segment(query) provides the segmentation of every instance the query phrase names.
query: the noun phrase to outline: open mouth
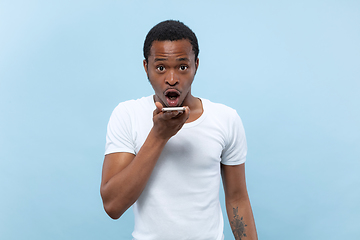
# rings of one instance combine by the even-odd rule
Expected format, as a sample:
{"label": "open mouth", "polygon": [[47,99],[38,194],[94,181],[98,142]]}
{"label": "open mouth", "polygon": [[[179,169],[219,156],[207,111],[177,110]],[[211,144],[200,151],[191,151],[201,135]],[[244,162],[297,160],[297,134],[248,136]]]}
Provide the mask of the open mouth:
{"label": "open mouth", "polygon": [[165,91],[165,95],[167,102],[168,106],[172,107],[177,106],[178,106],[179,102],[180,92],[178,90],[174,89],[169,89]]}

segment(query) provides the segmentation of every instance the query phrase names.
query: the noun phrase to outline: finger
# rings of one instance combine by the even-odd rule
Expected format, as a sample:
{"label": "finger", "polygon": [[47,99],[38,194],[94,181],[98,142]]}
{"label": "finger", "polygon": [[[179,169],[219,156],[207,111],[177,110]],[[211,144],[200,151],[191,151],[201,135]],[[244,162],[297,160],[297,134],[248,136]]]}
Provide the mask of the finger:
{"label": "finger", "polygon": [[184,112],[180,111],[165,111],[167,112],[163,112],[162,117],[163,115],[163,119],[169,120],[168,119],[176,118]]}
{"label": "finger", "polygon": [[182,117],[186,119],[184,120],[187,120],[189,116],[190,111],[189,107],[185,106],[185,111],[174,111],[174,113],[177,113],[171,118],[178,118]]}
{"label": "finger", "polygon": [[173,111],[172,114],[173,112],[173,116],[170,118],[177,118],[184,114],[184,111]]}
{"label": "finger", "polygon": [[178,117],[185,119],[182,121],[186,122],[190,115],[190,108],[187,106],[185,106],[185,110],[182,115],[181,115]]}
{"label": "finger", "polygon": [[154,111],[154,115],[158,114],[163,110],[161,110],[163,107],[161,103],[159,102],[155,102],[156,109]]}
{"label": "finger", "polygon": [[184,117],[185,115],[187,120],[188,119],[190,115],[190,108],[187,106],[185,106],[185,108]]}
{"label": "finger", "polygon": [[185,112],[188,116],[190,113],[190,108],[187,106],[185,106]]}

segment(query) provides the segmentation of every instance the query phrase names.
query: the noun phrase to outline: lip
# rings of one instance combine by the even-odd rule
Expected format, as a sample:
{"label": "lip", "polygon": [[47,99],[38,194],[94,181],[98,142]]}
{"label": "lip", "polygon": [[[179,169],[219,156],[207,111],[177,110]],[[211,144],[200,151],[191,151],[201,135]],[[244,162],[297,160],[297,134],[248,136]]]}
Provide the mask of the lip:
{"label": "lip", "polygon": [[[164,95],[166,99],[167,105],[169,107],[175,107],[179,105],[179,100],[181,93],[182,92],[177,89],[173,88],[168,88],[168,89],[164,91]],[[170,99],[167,95],[170,93],[176,93],[178,96],[174,99]]]}
{"label": "lip", "polygon": [[164,93],[165,97],[168,93],[172,92],[176,92],[179,96],[181,95],[181,91],[177,90],[179,89],[171,88],[169,88],[165,90]]}

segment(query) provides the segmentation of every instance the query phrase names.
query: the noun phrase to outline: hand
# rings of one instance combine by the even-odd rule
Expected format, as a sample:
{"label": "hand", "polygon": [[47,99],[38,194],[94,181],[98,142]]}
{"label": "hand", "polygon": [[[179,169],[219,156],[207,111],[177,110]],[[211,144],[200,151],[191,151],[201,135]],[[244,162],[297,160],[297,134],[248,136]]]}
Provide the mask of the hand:
{"label": "hand", "polygon": [[177,133],[182,127],[185,123],[189,117],[190,111],[189,107],[185,106],[185,111],[180,111],[162,112],[161,108],[163,108],[162,104],[159,102],[155,102],[156,108],[153,113],[153,120],[154,124],[153,129],[158,137],[162,139],[169,139]]}

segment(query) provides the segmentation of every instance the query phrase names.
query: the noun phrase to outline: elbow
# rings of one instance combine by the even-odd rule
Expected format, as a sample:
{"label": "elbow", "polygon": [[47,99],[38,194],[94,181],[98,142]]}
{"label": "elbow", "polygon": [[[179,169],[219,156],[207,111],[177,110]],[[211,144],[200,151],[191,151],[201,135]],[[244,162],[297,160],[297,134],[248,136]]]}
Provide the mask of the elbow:
{"label": "elbow", "polygon": [[129,208],[122,205],[121,202],[116,201],[112,199],[107,200],[103,198],[103,206],[105,211],[109,217],[115,220],[119,219],[122,215],[122,214]]}
{"label": "elbow", "polygon": [[105,211],[108,215],[111,218],[115,220],[120,218],[125,211],[135,202],[127,198],[115,197],[108,193],[105,188],[101,187],[100,192],[103,202],[103,206]]}
{"label": "elbow", "polygon": [[114,201],[115,200],[111,200],[107,195],[104,190],[104,188],[101,188],[100,191],[103,203],[103,206],[105,211],[109,217],[115,220],[121,217],[122,213],[120,209],[119,211],[119,207],[115,206]]}
{"label": "elbow", "polygon": [[110,201],[112,202],[104,202],[103,204],[105,212],[107,213],[109,217],[115,220],[119,219],[123,214],[132,204],[130,205],[125,205],[118,202]]}
{"label": "elbow", "polygon": [[121,217],[122,213],[109,204],[105,204],[104,202],[104,209],[106,213],[107,213],[109,217],[115,220],[119,219]]}

